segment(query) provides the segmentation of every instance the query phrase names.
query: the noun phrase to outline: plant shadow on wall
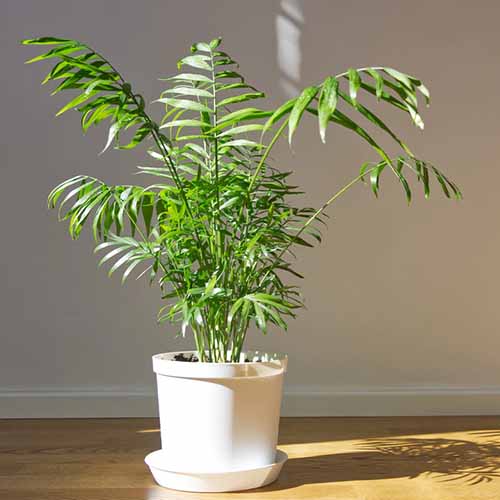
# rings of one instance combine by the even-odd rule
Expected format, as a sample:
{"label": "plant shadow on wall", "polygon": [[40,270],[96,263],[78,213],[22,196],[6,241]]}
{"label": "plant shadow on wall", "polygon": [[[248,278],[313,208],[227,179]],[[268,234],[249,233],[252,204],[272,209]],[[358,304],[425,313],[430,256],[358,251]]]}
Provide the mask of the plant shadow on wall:
{"label": "plant shadow on wall", "polygon": [[[269,491],[292,488],[305,484],[326,483],[404,478],[412,479],[424,477],[443,482],[456,482],[463,486],[465,484],[473,486],[500,478],[500,443],[498,430],[491,440],[480,442],[466,439],[409,437],[366,439],[356,446],[359,450],[304,458],[291,458],[287,463],[279,480],[265,489]],[[474,433],[468,433],[472,437]]]}

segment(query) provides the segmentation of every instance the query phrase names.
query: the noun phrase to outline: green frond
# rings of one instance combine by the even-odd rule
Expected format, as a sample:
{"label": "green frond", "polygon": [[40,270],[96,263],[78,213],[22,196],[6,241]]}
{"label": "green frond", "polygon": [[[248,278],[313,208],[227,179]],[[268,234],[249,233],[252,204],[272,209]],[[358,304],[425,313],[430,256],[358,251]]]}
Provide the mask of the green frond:
{"label": "green frond", "polygon": [[[139,95],[134,93],[131,87],[107,60],[87,45],[79,41],[48,37],[35,39],[22,41],[26,45],[56,45],[56,47],[27,61],[29,63],[53,59],[59,60],[44,79],[43,83],[62,80],[52,94],[67,90],[77,90],[81,92],[65,104],[55,115],[58,116],[70,110],[76,110],[82,114],[82,128],[84,132],[92,125],[96,125],[105,120],[109,120],[110,126],[107,142],[102,153],[114,142],[118,140],[120,131],[135,125],[137,130],[130,141],[123,146],[127,149],[134,148],[140,143],[151,133],[154,126],[144,114],[144,99]],[[117,141],[117,147],[121,146]]]}

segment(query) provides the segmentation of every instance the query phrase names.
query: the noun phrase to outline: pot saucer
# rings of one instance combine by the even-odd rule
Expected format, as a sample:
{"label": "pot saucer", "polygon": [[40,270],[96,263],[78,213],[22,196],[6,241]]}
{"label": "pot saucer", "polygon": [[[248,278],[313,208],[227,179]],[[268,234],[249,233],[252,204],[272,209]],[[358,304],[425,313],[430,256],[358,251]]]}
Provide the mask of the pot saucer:
{"label": "pot saucer", "polygon": [[168,465],[168,458],[165,450],[157,450],[147,455],[144,460],[149,467],[154,478],[158,484],[164,487],[177,490],[196,492],[224,492],[245,490],[262,487],[271,483],[276,480],[288,456],[284,451],[277,450],[275,462],[271,464],[244,470],[234,470],[223,472],[197,472],[175,471]]}

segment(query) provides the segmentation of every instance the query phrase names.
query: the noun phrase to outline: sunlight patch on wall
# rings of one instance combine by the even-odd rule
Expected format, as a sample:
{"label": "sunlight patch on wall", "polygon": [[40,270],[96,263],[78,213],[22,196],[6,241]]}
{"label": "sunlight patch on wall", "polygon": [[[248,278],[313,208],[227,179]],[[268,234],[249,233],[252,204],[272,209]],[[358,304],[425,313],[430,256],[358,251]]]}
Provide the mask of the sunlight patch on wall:
{"label": "sunlight patch on wall", "polygon": [[293,97],[299,93],[299,86],[301,75],[301,68],[302,56],[300,44],[304,20],[302,0],[282,0],[280,4],[280,12],[276,18],[277,54],[277,60],[280,73],[280,86],[287,97]]}

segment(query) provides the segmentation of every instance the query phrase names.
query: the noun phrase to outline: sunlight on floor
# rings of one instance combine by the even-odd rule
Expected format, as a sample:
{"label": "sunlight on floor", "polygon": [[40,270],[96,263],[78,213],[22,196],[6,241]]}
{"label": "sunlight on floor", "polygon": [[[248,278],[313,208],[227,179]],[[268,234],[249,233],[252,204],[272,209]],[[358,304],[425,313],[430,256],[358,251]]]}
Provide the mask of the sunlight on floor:
{"label": "sunlight on floor", "polygon": [[[238,493],[246,500],[265,498],[285,498],[289,500],[296,498],[358,500],[408,500],[430,498],[438,500],[458,499],[471,500],[481,499],[496,500],[500,498],[500,430],[492,428],[480,430],[463,430],[457,432],[413,433],[389,436],[373,433],[371,437],[360,439],[321,440],[301,443],[285,439],[278,447],[290,455],[279,481],[263,489]],[[164,496],[164,490],[154,488],[150,493],[149,500],[159,500],[177,498],[195,498],[187,493],[176,493],[172,496]],[[209,495],[203,498],[224,498],[230,494]],[[157,433],[160,429],[143,429],[139,433]]]}
{"label": "sunlight on floor", "polygon": [[[349,485],[354,486],[358,495],[361,491],[372,492],[367,498],[380,498],[373,496],[373,488],[383,487],[383,492],[398,492],[398,496],[379,497],[390,499],[395,498],[400,499],[423,498],[423,489],[433,490],[431,497],[440,500],[446,498],[465,498],[470,499],[483,498],[500,499],[500,430],[493,430],[403,435],[395,437],[375,437],[366,439],[323,441],[311,443],[287,444],[279,447],[289,454],[289,461],[282,480],[292,487],[301,488],[305,486],[322,488],[328,483],[332,493]],[[470,488],[470,496],[462,496],[464,486]],[[349,495],[344,498],[365,498]],[[442,491],[442,496],[436,496],[436,491]],[[454,489],[457,496],[449,496]],[[488,496],[495,491],[498,496]]]}

